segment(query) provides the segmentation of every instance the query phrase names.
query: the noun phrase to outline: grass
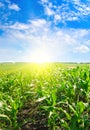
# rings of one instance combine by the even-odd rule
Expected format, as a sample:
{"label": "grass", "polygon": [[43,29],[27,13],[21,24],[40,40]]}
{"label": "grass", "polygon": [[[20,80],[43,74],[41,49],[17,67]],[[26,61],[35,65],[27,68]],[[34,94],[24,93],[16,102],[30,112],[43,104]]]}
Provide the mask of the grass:
{"label": "grass", "polygon": [[35,130],[33,129],[40,130],[40,129],[45,130],[89,130],[90,126],[90,65],[85,64],[79,65],[81,64],[71,64],[49,63],[44,64],[22,63],[3,63],[1,64],[0,65],[0,129],[3,130]]}

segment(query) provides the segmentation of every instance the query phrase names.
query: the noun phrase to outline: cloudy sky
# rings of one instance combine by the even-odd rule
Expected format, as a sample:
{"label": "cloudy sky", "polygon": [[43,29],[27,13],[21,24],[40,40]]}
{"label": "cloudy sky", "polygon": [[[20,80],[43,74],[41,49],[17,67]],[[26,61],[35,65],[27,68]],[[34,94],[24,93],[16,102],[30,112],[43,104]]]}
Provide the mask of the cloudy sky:
{"label": "cloudy sky", "polygon": [[90,62],[90,0],[0,0],[0,62],[7,61],[32,61],[33,59],[33,55],[38,55],[38,59],[40,55],[48,57],[50,57],[50,61],[62,61],[83,62]]}

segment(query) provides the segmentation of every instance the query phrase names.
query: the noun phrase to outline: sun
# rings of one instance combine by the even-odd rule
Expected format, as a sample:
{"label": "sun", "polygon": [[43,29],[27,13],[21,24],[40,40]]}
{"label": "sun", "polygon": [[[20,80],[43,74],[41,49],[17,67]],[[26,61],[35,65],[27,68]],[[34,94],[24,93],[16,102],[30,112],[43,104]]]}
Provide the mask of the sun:
{"label": "sun", "polygon": [[41,63],[50,62],[51,58],[50,59],[50,54],[47,52],[40,50],[33,52],[31,57],[31,61],[35,63]]}

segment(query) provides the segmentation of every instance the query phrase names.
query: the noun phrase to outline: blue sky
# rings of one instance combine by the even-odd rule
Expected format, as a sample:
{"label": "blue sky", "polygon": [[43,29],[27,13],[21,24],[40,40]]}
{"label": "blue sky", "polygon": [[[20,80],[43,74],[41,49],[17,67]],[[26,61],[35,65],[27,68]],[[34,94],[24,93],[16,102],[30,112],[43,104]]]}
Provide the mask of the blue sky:
{"label": "blue sky", "polygon": [[[56,61],[77,62],[90,62],[90,0],[0,0],[0,62],[7,61],[32,61],[32,57],[37,52],[42,52],[40,53],[44,58],[45,53],[47,57],[51,57],[49,61]],[[39,54],[38,56],[37,58],[39,58]]]}

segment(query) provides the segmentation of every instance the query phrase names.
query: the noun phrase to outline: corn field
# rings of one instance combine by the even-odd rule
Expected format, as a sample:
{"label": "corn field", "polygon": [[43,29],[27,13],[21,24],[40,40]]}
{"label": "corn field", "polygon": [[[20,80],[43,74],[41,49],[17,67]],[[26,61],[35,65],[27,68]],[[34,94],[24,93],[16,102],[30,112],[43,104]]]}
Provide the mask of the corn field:
{"label": "corn field", "polygon": [[89,130],[90,128],[90,65],[88,64],[72,64],[50,63],[40,64],[28,63],[1,63],[0,66],[0,130]]}

